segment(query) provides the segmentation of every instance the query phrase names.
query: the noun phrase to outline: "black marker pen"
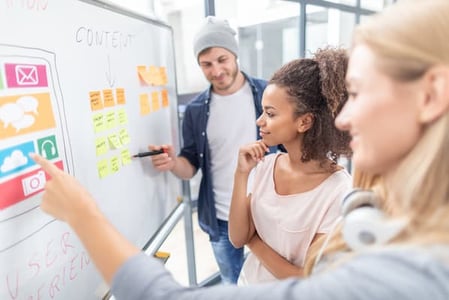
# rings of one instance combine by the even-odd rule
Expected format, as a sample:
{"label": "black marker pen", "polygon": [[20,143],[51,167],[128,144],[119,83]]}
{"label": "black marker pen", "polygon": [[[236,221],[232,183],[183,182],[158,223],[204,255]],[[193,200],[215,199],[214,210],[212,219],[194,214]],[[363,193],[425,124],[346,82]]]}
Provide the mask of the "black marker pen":
{"label": "black marker pen", "polygon": [[166,150],[164,149],[159,149],[161,150],[156,150],[145,152],[138,153],[132,156],[133,158],[137,158],[150,156],[159,154],[166,153]]}

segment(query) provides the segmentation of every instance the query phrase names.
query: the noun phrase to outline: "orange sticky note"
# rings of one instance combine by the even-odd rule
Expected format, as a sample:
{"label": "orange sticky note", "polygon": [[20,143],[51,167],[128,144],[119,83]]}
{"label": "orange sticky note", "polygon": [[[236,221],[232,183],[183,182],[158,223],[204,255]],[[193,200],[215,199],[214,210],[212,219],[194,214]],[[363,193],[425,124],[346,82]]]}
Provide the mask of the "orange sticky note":
{"label": "orange sticky note", "polygon": [[111,89],[106,89],[108,90],[103,90],[104,103],[104,107],[111,107],[115,106],[115,103],[113,93]]}
{"label": "orange sticky note", "polygon": [[146,66],[137,66],[138,77],[141,84],[144,85],[152,85],[152,76],[151,72],[147,70]]}
{"label": "orange sticky note", "polygon": [[93,92],[89,92],[91,108],[92,111],[103,109],[103,105],[100,91],[91,91]]}
{"label": "orange sticky note", "polygon": [[150,113],[151,111],[149,101],[148,94],[141,94],[139,95],[140,105],[140,114],[142,115],[146,115]]}
{"label": "orange sticky note", "polygon": [[126,104],[125,93],[125,92],[124,88],[117,88],[116,91],[117,104],[121,105]]}
{"label": "orange sticky note", "polygon": [[168,107],[169,105],[168,91],[165,89],[161,91],[162,101],[162,107]]}
{"label": "orange sticky note", "polygon": [[152,99],[152,107],[153,111],[156,111],[160,109],[159,94],[160,93],[156,92],[157,91],[151,93]]}
{"label": "orange sticky note", "polygon": [[164,67],[160,67],[159,71],[160,75],[161,85],[166,85],[168,82],[167,74],[166,72],[166,68]]}

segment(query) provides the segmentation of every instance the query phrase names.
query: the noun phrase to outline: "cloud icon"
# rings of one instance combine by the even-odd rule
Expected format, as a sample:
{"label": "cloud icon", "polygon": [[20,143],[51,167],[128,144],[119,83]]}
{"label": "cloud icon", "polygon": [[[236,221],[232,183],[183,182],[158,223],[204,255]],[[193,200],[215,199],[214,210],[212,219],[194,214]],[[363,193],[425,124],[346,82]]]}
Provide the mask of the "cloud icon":
{"label": "cloud icon", "polygon": [[14,150],[10,156],[5,158],[3,163],[0,168],[1,172],[5,173],[14,169],[27,165],[28,161],[28,158],[19,150]]}
{"label": "cloud icon", "polygon": [[21,129],[26,128],[32,126],[35,122],[35,117],[28,113],[34,113],[36,116],[38,113],[38,101],[35,97],[29,96],[22,96],[14,103],[7,103],[1,106],[0,107],[0,119],[3,123],[3,128],[7,128],[11,124],[15,128],[17,132]]}
{"label": "cloud icon", "polygon": [[23,110],[18,104],[14,103],[8,103],[1,106],[0,107],[0,119],[4,124],[4,128],[7,128],[10,123],[16,122],[22,119],[24,114]]}

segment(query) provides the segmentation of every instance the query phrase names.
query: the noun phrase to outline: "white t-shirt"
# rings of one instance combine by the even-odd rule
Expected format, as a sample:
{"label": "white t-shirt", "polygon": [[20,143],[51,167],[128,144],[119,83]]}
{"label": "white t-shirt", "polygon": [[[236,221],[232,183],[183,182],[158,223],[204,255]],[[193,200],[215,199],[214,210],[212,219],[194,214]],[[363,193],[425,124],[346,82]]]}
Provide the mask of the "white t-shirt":
{"label": "white t-shirt", "polygon": [[252,92],[249,83],[246,81],[242,88],[233,94],[224,96],[213,93],[210,105],[210,109],[209,120],[207,126],[207,135],[211,157],[211,171],[213,183],[213,189],[215,200],[215,205],[218,219],[227,221],[228,219],[233,186],[234,174],[237,163],[238,151],[241,146],[255,141],[257,137],[255,120],[256,116]]}
{"label": "white t-shirt", "polygon": [[[280,255],[295,265],[302,267],[309,247],[316,233],[328,233],[340,213],[340,208],[343,198],[351,190],[352,182],[350,174],[344,169],[335,172],[312,190],[298,194],[286,195],[280,195],[276,193],[274,179],[274,167],[277,157],[284,154],[279,153],[267,155],[257,166],[255,170],[251,201],[251,210],[255,227],[261,239]],[[263,266],[255,255],[250,252],[244,263],[239,279],[239,285],[243,285],[276,280],[274,276]]]}

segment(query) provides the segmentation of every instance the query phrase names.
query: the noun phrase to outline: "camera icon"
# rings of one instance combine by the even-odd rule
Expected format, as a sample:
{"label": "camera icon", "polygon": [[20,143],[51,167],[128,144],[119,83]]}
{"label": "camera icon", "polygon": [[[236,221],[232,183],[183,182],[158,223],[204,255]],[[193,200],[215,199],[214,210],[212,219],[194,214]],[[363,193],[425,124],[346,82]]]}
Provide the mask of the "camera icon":
{"label": "camera icon", "polygon": [[44,188],[46,181],[45,174],[42,170],[37,172],[37,173],[23,179],[22,180],[22,184],[25,197],[26,196],[27,196],[34,193],[44,189]]}

